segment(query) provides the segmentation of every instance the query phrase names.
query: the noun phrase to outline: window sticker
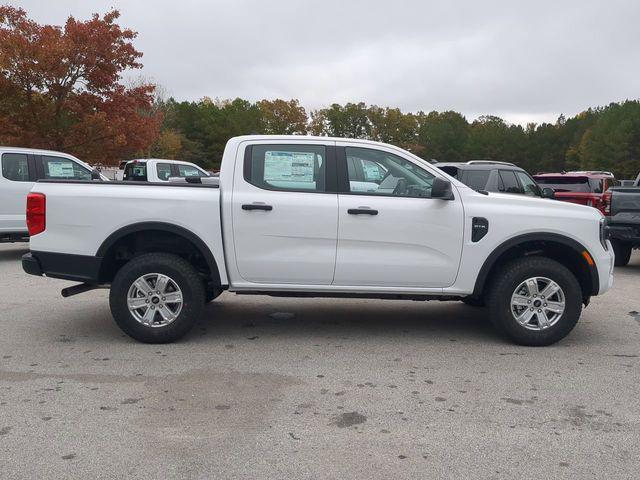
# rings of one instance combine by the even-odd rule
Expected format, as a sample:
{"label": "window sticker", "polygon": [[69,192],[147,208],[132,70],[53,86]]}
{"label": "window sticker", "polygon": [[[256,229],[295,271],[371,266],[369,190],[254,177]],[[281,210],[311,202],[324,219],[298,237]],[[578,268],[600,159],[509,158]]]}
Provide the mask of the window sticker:
{"label": "window sticker", "polygon": [[264,181],[279,181],[314,182],[314,153],[302,152],[267,151],[265,154],[264,173]]}
{"label": "window sticker", "polygon": [[48,165],[49,177],[74,177],[74,172],[73,165],[71,162],[67,162],[49,161],[47,165]]}

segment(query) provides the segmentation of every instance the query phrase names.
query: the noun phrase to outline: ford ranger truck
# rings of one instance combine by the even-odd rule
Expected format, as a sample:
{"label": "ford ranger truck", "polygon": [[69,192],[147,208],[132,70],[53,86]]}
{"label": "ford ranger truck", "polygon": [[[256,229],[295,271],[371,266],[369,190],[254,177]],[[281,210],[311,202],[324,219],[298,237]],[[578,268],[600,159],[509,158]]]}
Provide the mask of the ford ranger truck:
{"label": "ford ranger truck", "polygon": [[[159,183],[95,183],[87,181],[39,181],[30,192],[26,209],[32,248],[21,260],[27,273],[81,282],[62,291],[64,297],[95,288],[108,287],[111,313],[122,330],[138,341],[154,343],[171,342],[185,335],[199,318],[205,305],[223,292],[284,296],[464,301],[474,305],[486,305],[493,324],[515,342],[525,345],[548,345],[565,337],[575,327],[584,304],[612,287],[614,255],[605,234],[603,215],[594,208],[516,194],[477,192],[410,153],[391,145],[362,140],[296,136],[243,136],[230,139],[224,150],[219,179],[203,178],[191,182]],[[354,164],[367,171],[367,183],[354,179]]]}

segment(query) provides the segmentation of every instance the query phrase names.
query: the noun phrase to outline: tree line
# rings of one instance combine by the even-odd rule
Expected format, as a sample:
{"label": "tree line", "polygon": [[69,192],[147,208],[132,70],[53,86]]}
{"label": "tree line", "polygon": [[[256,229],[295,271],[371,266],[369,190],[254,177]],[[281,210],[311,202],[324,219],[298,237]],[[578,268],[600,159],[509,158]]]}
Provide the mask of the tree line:
{"label": "tree line", "polygon": [[482,116],[472,122],[456,111],[404,113],[399,109],[359,103],[336,104],[309,112],[296,100],[262,100],[254,103],[241,99],[220,101],[206,98],[199,101],[177,101],[173,99],[157,103],[163,118],[158,140],[150,147],[149,155],[180,158],[211,167],[219,165],[225,143],[232,136],[248,134],[305,134],[368,139],[388,143],[402,147],[423,158],[449,162],[483,159],[513,162],[533,173],[541,171],[598,170],[612,171],[620,178],[634,178],[640,170],[640,102],[633,100],[589,109],[569,119],[561,115],[555,123],[513,125],[496,116]]}
{"label": "tree line", "polygon": [[216,168],[220,163],[225,143],[233,136],[247,134],[307,134],[369,139],[398,145],[424,158],[443,162],[483,159],[513,162],[531,172],[585,169],[611,170],[620,178],[634,178],[640,169],[640,102],[631,100],[588,109],[568,119],[561,115],[555,123],[513,125],[496,116],[483,116],[471,121],[456,111],[404,112],[399,109],[359,103],[333,104],[325,108],[308,110],[297,100],[269,99],[250,101],[244,99],[183,101],[162,98],[154,84],[142,81],[127,85],[122,80],[123,72],[142,68],[141,53],[132,46],[137,32],[118,26],[119,11],[114,10],[83,21],[70,16],[63,26],[37,24],[20,8],[0,5],[0,144],[59,150],[71,153],[90,163],[115,164],[124,159],[153,156],[191,161],[208,168]]}

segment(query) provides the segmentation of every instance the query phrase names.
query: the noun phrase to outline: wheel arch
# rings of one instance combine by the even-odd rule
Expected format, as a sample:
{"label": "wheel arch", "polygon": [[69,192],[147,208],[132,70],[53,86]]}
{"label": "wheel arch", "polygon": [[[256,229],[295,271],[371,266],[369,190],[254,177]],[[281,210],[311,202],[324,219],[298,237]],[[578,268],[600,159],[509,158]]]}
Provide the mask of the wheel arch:
{"label": "wheel arch", "polygon": [[[100,281],[108,280],[111,275],[109,262],[115,259],[115,249],[125,241],[136,237],[136,236],[158,232],[162,233],[185,240],[202,258],[206,264],[210,276],[210,280],[214,285],[221,286],[221,279],[218,264],[211,250],[199,236],[185,228],[168,222],[141,222],[125,226],[113,232],[105,239],[96,252],[96,256],[102,259],[100,270]],[[168,254],[173,252],[165,250]]]}
{"label": "wheel arch", "polygon": [[[500,266],[513,259],[522,256],[539,255],[554,259],[571,270],[577,277],[582,289],[584,302],[588,303],[590,296],[599,294],[599,277],[596,265],[593,261],[593,257],[587,248],[579,242],[562,234],[540,232],[520,235],[507,240],[494,249],[484,262],[477,276],[472,297],[481,298],[484,294],[492,276]],[[587,255],[592,261],[587,260]]]}

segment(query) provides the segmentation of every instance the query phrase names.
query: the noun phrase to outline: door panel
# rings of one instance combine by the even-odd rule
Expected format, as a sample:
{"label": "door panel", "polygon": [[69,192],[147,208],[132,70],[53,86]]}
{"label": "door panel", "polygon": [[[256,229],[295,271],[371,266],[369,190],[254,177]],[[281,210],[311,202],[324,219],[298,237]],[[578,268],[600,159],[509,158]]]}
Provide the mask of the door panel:
{"label": "door panel", "polygon": [[[446,200],[430,198],[432,181],[438,173],[412,158],[403,156],[401,152],[390,147],[351,145],[347,142],[337,142],[337,168],[340,193],[338,199],[338,242],[334,286],[371,286],[439,288],[452,285],[457,275],[463,244],[464,213],[460,199]],[[352,178],[346,163],[355,161],[360,162],[374,162],[380,175],[370,176],[370,187],[365,192]]]}
{"label": "door panel", "polygon": [[[338,197],[339,211],[339,232],[334,285],[355,286],[446,287],[454,283],[461,256],[463,237],[463,211],[459,200],[448,201],[435,199],[342,195]],[[349,214],[347,210],[365,207],[379,211],[376,215]]]}
{"label": "door panel", "polygon": [[263,144],[248,148],[244,160],[245,168],[235,168],[232,202],[233,234],[237,269],[243,280],[254,283],[328,285],[333,281],[336,254],[338,202],[336,193],[326,193],[327,156],[329,145],[305,149],[308,144],[300,142],[293,145]]}
{"label": "door panel", "polygon": [[27,231],[26,220],[26,197],[34,184],[33,180],[32,163],[26,154],[3,153],[0,162],[0,231],[10,232]]}

